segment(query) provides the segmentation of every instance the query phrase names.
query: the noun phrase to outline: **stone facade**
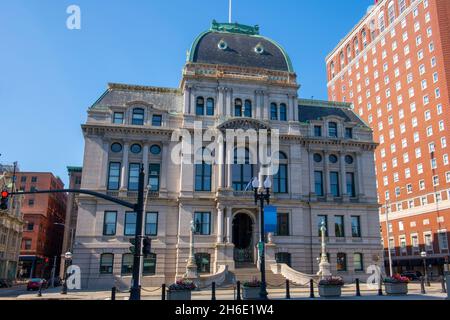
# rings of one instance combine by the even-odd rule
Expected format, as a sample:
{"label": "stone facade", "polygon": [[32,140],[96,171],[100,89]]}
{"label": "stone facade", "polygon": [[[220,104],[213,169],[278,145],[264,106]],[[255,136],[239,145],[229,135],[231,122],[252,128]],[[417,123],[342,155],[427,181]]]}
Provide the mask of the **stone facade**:
{"label": "stone facade", "polygon": [[[173,160],[172,154],[177,154],[178,141],[171,141],[173,132],[181,128],[193,132],[196,121],[202,121],[203,129],[215,128],[219,131],[244,128],[280,130],[280,150],[286,157],[279,162],[286,165],[287,173],[282,186],[275,176],[280,193],[273,189],[271,202],[284,217],[282,230],[273,236],[273,243],[267,246],[267,264],[286,261],[296,270],[307,273],[317,273],[320,253],[319,216],[328,216],[328,246],[333,273],[348,279],[365,277],[362,270],[382,256],[380,237],[373,154],[375,147],[371,130],[353,113],[348,104],[299,99],[296,74],[291,71],[289,58],[279,46],[270,46],[261,41],[257,46],[282,50],[273,56],[286,58],[276,64],[285,66],[285,70],[261,68],[265,61],[255,62],[255,66],[226,64],[222,65],[208,64],[207,60],[215,52],[202,53],[203,61],[196,61],[197,50],[204,47],[226,50],[222,42],[212,47],[204,44],[201,35],[195,42],[183,71],[180,88],[176,89],[110,84],[104,95],[89,109],[87,122],[82,127],[85,139],[82,188],[103,192],[135,202],[136,198],[134,165],[143,164],[146,179],[153,188],[147,194],[145,211],[157,215],[156,224],[148,224],[152,240],[152,250],[156,255],[144,262],[143,286],[170,283],[185,273],[189,250],[190,222],[195,218],[203,222],[195,241],[195,252],[203,259],[204,272],[215,273],[220,265],[227,265],[231,271],[245,263],[254,265],[257,261],[257,244],[259,237],[260,215],[251,191],[242,191],[242,184],[258,174],[260,166],[254,165],[245,182],[238,173],[242,166],[233,166],[230,162],[212,164],[207,188],[199,181],[199,166]],[[129,281],[130,234],[126,231],[133,226],[132,215],[125,216],[129,210],[89,196],[79,195],[78,218],[73,263],[81,267],[83,288],[109,288],[118,280]],[[240,25],[227,25],[220,31],[211,29],[210,33],[226,33],[227,39],[234,34],[244,35]],[[335,233],[335,216],[343,216],[343,234],[338,237]],[[216,151],[226,159],[234,159],[222,143],[216,143]],[[257,56],[262,50],[240,53],[241,47],[232,47],[233,52]],[[249,108],[240,115],[235,111],[240,101]],[[355,272],[353,257],[363,258]],[[323,180],[321,185],[317,178],[319,171]],[[342,271],[337,270],[338,255]],[[255,28],[251,37],[259,37]],[[221,61],[228,61],[226,57],[220,56]]]}

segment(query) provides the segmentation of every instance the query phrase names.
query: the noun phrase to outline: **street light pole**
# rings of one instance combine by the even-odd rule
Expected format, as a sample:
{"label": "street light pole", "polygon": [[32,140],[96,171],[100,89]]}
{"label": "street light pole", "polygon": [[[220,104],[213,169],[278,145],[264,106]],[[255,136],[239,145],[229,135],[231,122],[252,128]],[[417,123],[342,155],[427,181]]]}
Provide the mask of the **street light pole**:
{"label": "street light pole", "polygon": [[389,268],[390,274],[389,274],[392,278],[393,273],[392,260],[391,249],[390,244],[390,240],[389,221],[389,205],[390,207],[389,201],[386,201],[385,206],[385,211],[386,229],[387,234],[388,250]]}
{"label": "street light pole", "polygon": [[260,299],[264,300],[268,299],[267,286],[266,282],[265,269],[265,236],[264,213],[264,202],[270,203],[270,195],[271,181],[268,176],[264,182],[264,186],[265,192],[263,191],[259,192],[259,180],[256,178],[253,179],[252,184],[254,191],[255,205],[260,201],[260,241],[258,249],[259,249],[260,259],[261,284],[260,291]]}
{"label": "street light pole", "polygon": [[143,225],[144,205],[144,181],[145,177],[144,168],[142,164],[139,175],[138,193],[138,197],[137,202],[135,207],[136,217],[135,245],[133,268],[132,286],[130,292],[130,300],[140,300],[141,296],[140,279],[141,281],[141,268],[142,246],[142,237],[143,239],[142,230]]}
{"label": "street light pole", "polygon": [[68,291],[67,284],[67,269],[71,259],[72,259],[72,253],[70,252],[66,252],[64,256],[65,257],[64,264],[64,276],[63,285],[62,289],[61,294],[67,294],[67,289]]}

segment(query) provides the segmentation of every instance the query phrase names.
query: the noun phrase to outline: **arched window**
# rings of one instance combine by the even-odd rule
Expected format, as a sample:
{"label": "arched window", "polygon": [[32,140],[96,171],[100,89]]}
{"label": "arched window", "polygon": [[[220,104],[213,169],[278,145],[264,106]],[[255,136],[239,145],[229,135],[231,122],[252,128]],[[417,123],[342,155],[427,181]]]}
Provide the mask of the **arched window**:
{"label": "arched window", "polygon": [[389,24],[392,24],[394,21],[396,17],[395,10],[395,5],[393,1],[391,1],[388,6],[388,16]]}
{"label": "arched window", "polygon": [[343,67],[345,63],[345,59],[344,54],[342,51],[340,54],[340,60],[341,68]]}
{"label": "arched window", "polygon": [[329,122],[328,125],[329,133],[329,137],[333,137],[337,138],[338,136],[337,127],[337,123],[335,122]]}
{"label": "arched window", "polygon": [[380,32],[383,32],[385,29],[385,25],[384,12],[381,12],[378,17],[378,25]]}
{"label": "arched window", "polygon": [[153,253],[151,253],[148,255],[143,257],[143,274],[144,276],[148,276],[155,275],[156,273],[156,267],[157,255]]}
{"label": "arched window", "polygon": [[207,274],[211,273],[210,270],[211,261],[210,254],[206,253],[196,253],[195,255],[195,259],[197,267],[197,272],[200,274]]}
{"label": "arched window", "polygon": [[361,33],[362,43],[363,41],[363,47],[366,48],[367,46],[367,33],[365,29],[363,29]]}
{"label": "arched window", "polygon": [[278,170],[277,174],[274,175],[273,180],[273,192],[276,193],[288,193],[288,159],[285,153],[279,151],[278,156]]}
{"label": "arched window", "polygon": [[279,252],[275,254],[276,263],[285,264],[289,266],[290,268],[291,264],[291,254],[287,252]]}
{"label": "arched window", "polygon": [[122,255],[121,274],[122,276],[131,275],[133,270],[133,255],[131,254],[124,254]]}
{"label": "arched window", "polygon": [[234,113],[236,117],[242,117],[242,100],[240,99],[236,99],[235,102],[235,111]]}
{"label": "arched window", "polygon": [[400,12],[400,14],[404,12],[406,9],[406,0],[398,0],[398,5]]}
{"label": "arched window", "polygon": [[134,108],[132,114],[132,125],[143,125],[144,123],[144,116],[145,112],[144,109],[140,108]]}
{"label": "arched window", "polygon": [[206,111],[206,115],[209,116],[214,116],[215,112],[214,103],[214,99],[210,98],[207,99]]}
{"label": "arched window", "polygon": [[337,256],[337,271],[347,271],[347,258],[345,253],[338,253]]}
{"label": "arched window", "polygon": [[347,48],[347,57],[349,63],[352,59],[352,50],[350,45],[348,45]]}
{"label": "arched window", "polygon": [[353,261],[354,263],[354,271],[364,271],[363,258],[363,254],[361,253],[354,253]]}
{"label": "arched window", "polygon": [[278,120],[278,108],[276,103],[271,103],[270,112],[271,117],[269,118],[272,120]]}
{"label": "arched window", "polygon": [[372,42],[376,37],[376,24],[374,19],[372,20],[371,20],[370,24],[371,40]]}
{"label": "arched window", "polygon": [[244,191],[249,183],[250,183],[253,177],[253,165],[251,164],[250,153],[248,149],[242,149],[238,150],[237,147],[234,152],[234,162],[232,166],[232,173],[233,189],[236,191]]}
{"label": "arched window", "polygon": [[329,78],[333,79],[335,75],[335,67],[334,62],[331,62],[330,67],[330,73],[331,77]]}
{"label": "arched window", "polygon": [[355,38],[353,42],[353,44],[355,52],[355,56],[359,54],[359,43],[358,38]]}
{"label": "arched window", "polygon": [[244,112],[244,116],[246,117],[250,117],[251,119],[252,115],[252,102],[249,100],[245,100]]}
{"label": "arched window", "polygon": [[197,98],[196,107],[196,115],[204,115],[204,99],[203,97],[199,97]]}
{"label": "arched window", "polygon": [[198,159],[201,159],[201,163],[196,163],[195,166],[195,191],[211,191],[212,164],[206,162],[203,156],[204,155],[204,151],[208,149],[204,148],[203,148],[199,150]]}
{"label": "arched window", "polygon": [[282,103],[281,105],[280,103],[280,120],[283,121],[287,121],[287,108],[286,104]]}
{"label": "arched window", "polygon": [[100,255],[100,268],[99,270],[100,274],[112,274],[113,272],[113,267],[114,255],[110,253],[105,253]]}

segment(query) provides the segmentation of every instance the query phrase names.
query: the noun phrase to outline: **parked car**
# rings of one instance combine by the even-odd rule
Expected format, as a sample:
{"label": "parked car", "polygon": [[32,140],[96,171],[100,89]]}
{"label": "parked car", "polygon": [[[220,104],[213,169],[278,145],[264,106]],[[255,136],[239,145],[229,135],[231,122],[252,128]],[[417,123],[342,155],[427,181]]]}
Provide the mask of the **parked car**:
{"label": "parked car", "polygon": [[0,288],[7,288],[12,287],[12,281],[7,279],[0,279]]}
{"label": "parked car", "polygon": [[406,277],[411,281],[420,280],[421,276],[422,276],[421,272],[417,271],[406,271],[401,273],[401,276]]}
{"label": "parked car", "polygon": [[42,282],[42,288],[46,288],[48,287],[48,283],[45,279],[37,278],[32,278],[34,279],[30,279],[27,284],[27,291],[33,290],[35,291],[39,290]]}

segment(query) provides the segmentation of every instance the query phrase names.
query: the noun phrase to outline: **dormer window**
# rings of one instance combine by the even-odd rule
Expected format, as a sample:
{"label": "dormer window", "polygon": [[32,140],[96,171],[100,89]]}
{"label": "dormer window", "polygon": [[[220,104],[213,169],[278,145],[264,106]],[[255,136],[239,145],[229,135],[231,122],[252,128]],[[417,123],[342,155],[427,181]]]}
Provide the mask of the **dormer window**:
{"label": "dormer window", "polygon": [[144,109],[140,108],[135,108],[133,109],[132,118],[132,125],[143,125],[144,123],[144,116],[145,112]]}
{"label": "dormer window", "polygon": [[223,39],[221,39],[218,44],[218,47],[219,49],[224,51],[225,50],[229,47],[228,46],[227,42]]}
{"label": "dormer window", "polygon": [[113,124],[123,124],[124,120],[124,113],[122,112],[114,112],[113,119]]}
{"label": "dormer window", "polygon": [[314,128],[314,136],[317,137],[322,137],[322,126],[318,125],[315,125]]}
{"label": "dormer window", "polygon": [[335,122],[329,122],[328,126],[329,132],[329,137],[332,137],[337,138],[338,136],[337,127],[337,123]]}
{"label": "dormer window", "polygon": [[345,128],[345,138],[350,139],[354,138],[353,137],[353,129],[351,128]]}
{"label": "dormer window", "polygon": [[261,43],[258,43],[254,49],[255,53],[259,54],[263,54],[265,50],[264,49],[264,48]]}

